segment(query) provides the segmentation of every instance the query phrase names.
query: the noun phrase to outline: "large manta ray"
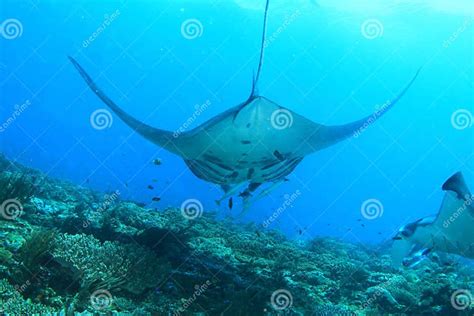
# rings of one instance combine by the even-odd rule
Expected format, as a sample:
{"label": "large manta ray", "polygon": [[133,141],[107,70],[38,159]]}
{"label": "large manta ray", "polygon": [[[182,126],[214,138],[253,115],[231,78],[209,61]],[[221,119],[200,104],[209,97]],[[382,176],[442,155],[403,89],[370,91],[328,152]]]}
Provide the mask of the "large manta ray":
{"label": "large manta ray", "polygon": [[438,251],[450,253],[462,256],[468,258],[474,259],[474,197],[470,192],[462,174],[459,172],[452,176],[443,184],[442,189],[446,192],[441,206],[437,215],[425,217],[401,227],[394,239],[392,247],[392,257],[395,265],[403,264],[406,266],[413,266],[419,263],[432,251]]}
{"label": "large manta ray", "polygon": [[263,60],[269,0],[266,1],[259,63],[251,93],[246,101],[218,115],[194,129],[178,135],[172,132],[152,127],[141,122],[128,114],[113,102],[94,82],[76,60],[69,58],[93,92],[124,122],[142,136],[157,145],[182,157],[189,168],[200,179],[220,185],[226,194],[217,202],[235,194],[241,187],[248,185],[240,194],[247,206],[253,192],[264,183],[272,184],[256,198],[263,196],[285,179],[307,155],[333,145],[351,136],[370,125],[395,105],[413,83],[419,71],[402,91],[379,111],[365,118],[345,125],[335,126],[327,126],[315,123],[304,117],[260,95],[257,87]]}

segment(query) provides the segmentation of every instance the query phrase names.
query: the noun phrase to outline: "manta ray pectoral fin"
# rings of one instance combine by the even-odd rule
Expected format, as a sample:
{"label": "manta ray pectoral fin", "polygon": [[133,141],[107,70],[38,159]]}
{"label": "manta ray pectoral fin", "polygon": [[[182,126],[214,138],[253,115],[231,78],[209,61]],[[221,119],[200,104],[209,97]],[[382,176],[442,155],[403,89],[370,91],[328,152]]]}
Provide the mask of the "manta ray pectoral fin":
{"label": "manta ray pectoral fin", "polygon": [[462,173],[461,172],[457,172],[452,176],[443,184],[442,189],[445,191],[452,191],[456,193],[459,199],[466,200],[470,198],[471,194],[469,189],[464,179],[464,177]]}
{"label": "manta ray pectoral fin", "polygon": [[376,112],[360,120],[348,124],[336,126],[331,126],[317,125],[316,129],[309,138],[308,142],[313,151],[319,150],[337,143],[350,137],[357,137],[368,127],[374,123],[392,108],[406,93],[415,81],[419,74],[422,68],[419,68],[415,74],[409,82],[396,97],[382,105]]}
{"label": "manta ray pectoral fin", "polygon": [[128,114],[115,104],[95,83],[92,79],[77,61],[73,57],[67,56],[92,91],[125,123],[134,130],[144,137],[157,145],[177,154],[181,154],[176,142],[176,138],[174,137],[172,132],[154,128],[139,121]]}
{"label": "manta ray pectoral fin", "polygon": [[[409,245],[420,245],[428,251],[434,250],[448,252],[467,257],[472,258],[474,255],[470,250],[471,245],[474,244],[474,211],[471,205],[471,201],[470,192],[461,173],[457,173],[446,181],[442,187],[446,192],[437,215],[423,218],[415,222],[402,227],[395,238],[392,249],[392,256],[395,261],[399,263],[403,253],[406,253]],[[425,255],[428,252],[422,252],[421,255]]]}
{"label": "manta ray pectoral fin", "polygon": [[442,188],[446,193],[443,199],[443,201],[436,219],[436,225],[443,229],[443,233],[449,235],[457,234],[462,230],[467,230],[472,231],[474,228],[469,226],[474,225],[474,209],[472,206],[472,196],[461,172],[458,172],[452,176],[443,184]]}

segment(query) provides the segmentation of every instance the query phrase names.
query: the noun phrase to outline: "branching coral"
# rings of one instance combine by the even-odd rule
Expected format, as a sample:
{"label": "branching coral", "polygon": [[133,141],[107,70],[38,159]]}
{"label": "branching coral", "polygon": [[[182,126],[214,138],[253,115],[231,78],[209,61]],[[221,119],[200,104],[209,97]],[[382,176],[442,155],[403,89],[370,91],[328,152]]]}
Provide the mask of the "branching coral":
{"label": "branching coral", "polygon": [[106,288],[111,291],[125,290],[134,294],[140,294],[147,289],[157,286],[164,277],[168,267],[167,263],[157,258],[154,253],[140,246],[107,241],[102,243],[90,235],[81,234],[75,235],[61,234],[56,237],[54,244],[53,258],[62,265],[72,269],[76,276],[80,279],[81,287],[88,290],[96,288]]}
{"label": "branching coral", "polygon": [[24,299],[19,291],[6,280],[2,279],[0,282],[0,314],[2,315],[6,314],[13,315],[47,315],[59,312],[59,311],[41,304],[36,304]]}

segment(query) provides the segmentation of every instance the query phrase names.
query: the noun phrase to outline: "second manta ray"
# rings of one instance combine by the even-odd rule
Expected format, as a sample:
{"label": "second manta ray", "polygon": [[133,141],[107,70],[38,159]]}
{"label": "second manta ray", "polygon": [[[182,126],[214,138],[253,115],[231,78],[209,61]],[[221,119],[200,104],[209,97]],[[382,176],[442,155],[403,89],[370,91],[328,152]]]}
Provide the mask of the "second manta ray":
{"label": "second manta ray", "polygon": [[431,216],[423,218],[402,227],[393,239],[392,256],[395,265],[402,264],[406,266],[412,267],[420,263],[431,251],[438,251],[450,253],[462,256],[468,258],[474,259],[474,200],[469,190],[461,173],[456,173],[443,184],[442,189],[446,192],[439,213],[435,216]]}
{"label": "second manta ray", "polygon": [[246,101],[218,115],[192,130],[177,135],[173,132],[155,128],[143,123],[129,115],[113,102],[95,83],[77,61],[70,57],[71,61],[93,92],[119,116],[126,124],[151,142],[183,158],[190,170],[200,179],[220,185],[225,194],[218,202],[238,193],[244,200],[244,205],[249,205],[252,194],[264,183],[271,184],[254,199],[255,200],[263,196],[283,181],[307,155],[333,145],[352,136],[378,119],[395,105],[413,83],[419,71],[399,94],[392,100],[386,103],[381,110],[365,118],[348,124],[336,126],[327,126],[315,123],[304,117],[260,95],[257,87],[263,60],[269,1],[266,1],[259,63],[250,95]]}

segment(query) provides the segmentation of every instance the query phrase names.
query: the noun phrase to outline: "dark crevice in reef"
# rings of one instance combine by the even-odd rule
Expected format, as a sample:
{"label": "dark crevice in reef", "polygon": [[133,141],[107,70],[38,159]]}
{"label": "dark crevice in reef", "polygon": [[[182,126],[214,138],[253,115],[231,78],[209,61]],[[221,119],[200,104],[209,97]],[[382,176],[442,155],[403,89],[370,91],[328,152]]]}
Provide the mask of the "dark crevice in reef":
{"label": "dark crevice in reef", "polygon": [[193,220],[185,219],[177,208],[158,211],[144,209],[133,202],[121,200],[117,192],[102,194],[61,181],[44,177],[40,172],[14,164],[0,156],[0,204],[9,201],[8,211],[0,214],[0,314],[20,315],[88,312],[98,314],[121,312],[131,315],[263,315],[379,315],[384,314],[415,315],[430,314],[457,315],[451,304],[451,295],[458,289],[472,289],[472,269],[455,264],[448,265],[427,261],[413,270],[391,268],[388,256],[365,247],[327,238],[320,238],[302,243],[288,240],[277,232],[259,228],[254,224],[235,223],[230,220],[218,220],[208,212]]}

